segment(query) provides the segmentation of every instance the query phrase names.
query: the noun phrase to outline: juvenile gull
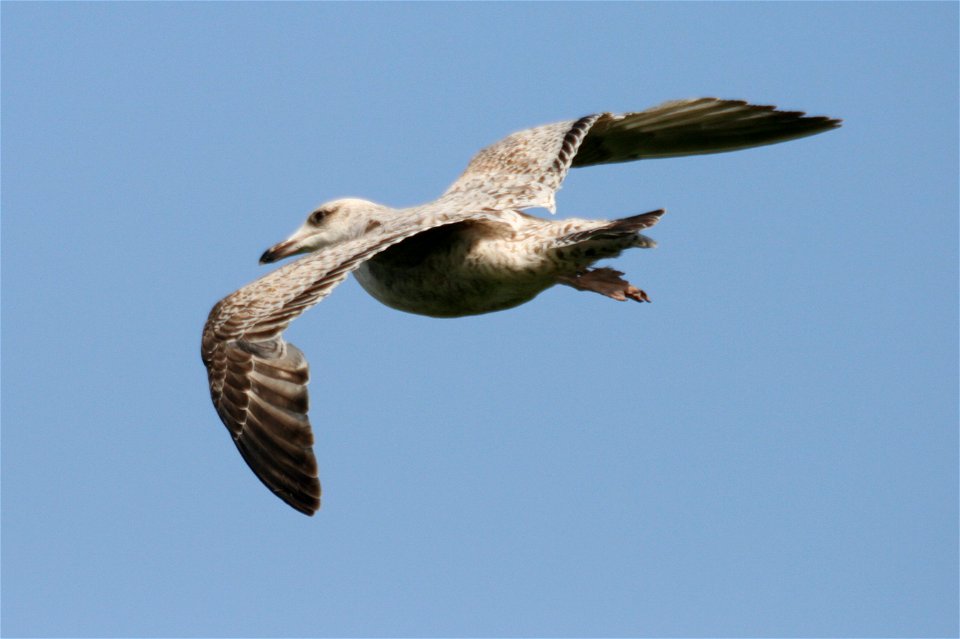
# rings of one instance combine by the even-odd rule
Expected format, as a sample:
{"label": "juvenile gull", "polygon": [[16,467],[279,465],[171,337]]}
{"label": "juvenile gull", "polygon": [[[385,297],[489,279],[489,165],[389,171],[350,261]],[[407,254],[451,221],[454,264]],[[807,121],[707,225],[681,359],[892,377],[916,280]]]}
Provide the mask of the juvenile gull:
{"label": "juvenile gull", "polygon": [[261,264],[306,252],[307,256],[274,271],[222,299],[212,309],[203,331],[201,355],[207,370],[212,401],[245,461],[267,487],[292,507],[310,516],[319,509],[321,493],[308,416],[308,365],[302,352],[281,335],[292,320],[328,295],[353,270],[364,289],[387,307],[435,317],[454,317],[498,311],[525,303],[556,283],[622,300],[649,301],[646,293],[622,278],[623,273],[607,267],[593,267],[598,260],[617,257],[624,249],[653,247],[656,243],[639,232],[657,223],[664,210],[608,221],[579,219],[547,220],[521,212],[530,208],[555,209],[554,195],[570,167],[737,150],[816,134],[840,126],[839,120],[728,100],[704,98],[669,102],[641,112],[618,115],[604,113],[519,131],[478,152],[461,176],[435,202],[400,210],[358,199],[338,199],[318,207],[295,233],[263,254]]}

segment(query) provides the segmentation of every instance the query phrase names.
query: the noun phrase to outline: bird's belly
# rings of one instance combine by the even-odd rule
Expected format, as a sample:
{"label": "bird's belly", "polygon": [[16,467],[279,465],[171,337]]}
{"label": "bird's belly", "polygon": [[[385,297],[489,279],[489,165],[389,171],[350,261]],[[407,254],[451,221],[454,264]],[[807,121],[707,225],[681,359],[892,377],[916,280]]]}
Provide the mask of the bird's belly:
{"label": "bird's belly", "polygon": [[492,274],[466,274],[433,269],[426,265],[409,268],[398,268],[367,262],[356,271],[357,278],[363,288],[376,299],[387,306],[402,311],[435,317],[456,317],[494,312],[514,307],[529,301],[554,283],[553,278],[499,276]]}
{"label": "bird's belly", "polygon": [[493,312],[510,308],[525,303],[556,282],[556,273],[540,253],[517,241],[513,229],[508,225],[479,224],[467,222],[431,229],[407,239],[364,262],[356,272],[357,278],[365,290],[380,302],[392,308],[412,313],[436,317],[455,317]]}

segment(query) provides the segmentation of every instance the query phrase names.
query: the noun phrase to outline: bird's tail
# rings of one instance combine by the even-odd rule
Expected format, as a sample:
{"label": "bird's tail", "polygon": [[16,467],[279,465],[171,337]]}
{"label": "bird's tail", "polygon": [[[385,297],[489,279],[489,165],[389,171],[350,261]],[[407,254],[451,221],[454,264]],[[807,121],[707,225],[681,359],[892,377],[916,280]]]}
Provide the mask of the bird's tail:
{"label": "bird's tail", "polygon": [[[656,242],[638,232],[654,226],[666,211],[662,209],[655,211],[602,223],[591,228],[576,231],[558,238],[557,243],[558,248],[592,242],[604,243],[604,241],[613,240],[621,249],[630,247],[651,248],[656,246]],[[629,240],[625,244],[622,240]]]}

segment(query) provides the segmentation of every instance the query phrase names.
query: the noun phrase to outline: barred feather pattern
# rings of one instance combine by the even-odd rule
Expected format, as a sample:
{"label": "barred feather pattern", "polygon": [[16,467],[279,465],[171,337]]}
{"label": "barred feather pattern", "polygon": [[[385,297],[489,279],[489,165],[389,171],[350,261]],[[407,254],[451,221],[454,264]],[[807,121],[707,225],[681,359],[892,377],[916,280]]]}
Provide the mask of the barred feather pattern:
{"label": "barred feather pattern", "polygon": [[[536,272],[538,257],[550,255],[545,268],[555,269],[558,282],[620,299],[646,300],[646,294],[619,277],[621,273],[605,267],[571,275],[559,273],[558,264],[574,255],[585,265],[592,254],[616,256],[623,248],[653,246],[653,241],[637,232],[656,223],[662,210],[610,222],[570,219],[555,222],[520,213],[524,209],[540,207],[555,211],[555,195],[570,168],[651,158],[732,151],[816,134],[840,126],[839,120],[729,100],[702,98],[668,102],[641,112],[620,114],[602,113],[519,131],[477,152],[461,176],[435,202],[397,211],[362,201],[356,234],[278,269],[225,297],[212,308],[203,331],[201,357],[207,368],[212,402],[245,461],[266,486],[292,507],[311,516],[320,506],[321,492],[308,413],[309,368],[303,353],[281,335],[290,322],[321,300],[359,266],[406,239],[442,226],[473,222],[450,228],[453,234],[468,241],[450,243],[450,234],[433,234],[453,247],[483,243],[483,249],[470,252],[473,282],[481,298],[488,285],[501,286],[518,272],[543,280],[545,274]],[[449,281],[449,273],[464,272],[462,262],[438,269],[434,258],[434,272],[392,270],[392,282],[404,277],[411,304],[392,304],[399,309],[427,313],[417,302],[435,294],[437,271]],[[485,299],[477,299],[476,313],[500,309]],[[464,259],[465,251],[438,252],[439,258]],[[433,315],[458,315],[457,309],[432,308]],[[459,282],[446,282],[455,300]],[[516,262],[526,260],[525,269],[516,270]]]}
{"label": "barred feather pattern", "polygon": [[313,448],[314,439],[307,414],[309,406],[306,388],[310,376],[306,359],[298,348],[282,339],[282,333],[291,321],[324,298],[360,264],[406,238],[435,227],[473,219],[490,219],[490,212],[446,211],[446,205],[433,205],[396,212],[396,224],[380,226],[375,233],[342,244],[335,250],[310,255],[283,267],[234,292],[213,306],[203,331],[201,355],[207,371],[212,402],[245,461],[263,483],[293,508],[311,516],[320,508],[321,491]]}

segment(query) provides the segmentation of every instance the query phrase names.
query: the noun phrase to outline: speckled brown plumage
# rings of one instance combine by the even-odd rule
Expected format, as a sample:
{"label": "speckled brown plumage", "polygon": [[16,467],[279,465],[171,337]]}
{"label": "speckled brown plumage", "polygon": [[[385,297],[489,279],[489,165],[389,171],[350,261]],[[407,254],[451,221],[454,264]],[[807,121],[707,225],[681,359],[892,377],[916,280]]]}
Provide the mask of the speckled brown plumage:
{"label": "speckled brown plumage", "polygon": [[320,489],[308,410],[308,364],[299,349],[283,340],[282,333],[290,322],[327,295],[354,270],[366,291],[390,307],[425,315],[451,317],[496,311],[522,304],[556,283],[622,300],[650,301],[645,293],[622,278],[623,272],[593,264],[629,248],[654,247],[654,242],[638,232],[657,223],[663,210],[611,221],[579,219],[549,220],[522,213],[529,208],[555,209],[554,195],[571,167],[653,158],[728,151],[777,142],[819,133],[839,126],[839,121],[735,101],[703,98],[666,103],[643,112],[618,115],[603,113],[517,132],[478,152],[464,172],[439,199],[425,205],[397,210],[361,200],[337,200],[318,208],[292,237],[265,252],[262,261],[271,261],[299,253],[309,254],[226,296],[212,308],[203,332],[201,354],[207,368],[212,402],[244,459],[264,484],[295,509],[311,516],[320,506]]}

